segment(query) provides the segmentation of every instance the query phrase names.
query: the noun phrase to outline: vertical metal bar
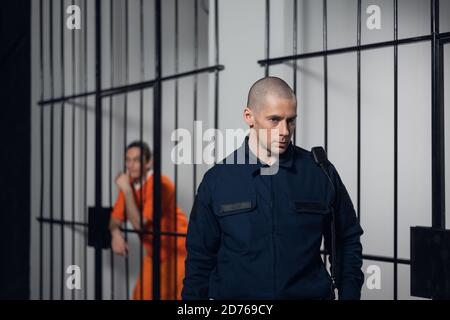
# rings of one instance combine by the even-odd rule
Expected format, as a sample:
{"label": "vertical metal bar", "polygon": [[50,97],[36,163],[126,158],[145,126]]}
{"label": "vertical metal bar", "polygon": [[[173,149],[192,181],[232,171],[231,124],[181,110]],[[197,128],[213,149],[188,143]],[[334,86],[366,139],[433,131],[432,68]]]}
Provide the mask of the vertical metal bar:
{"label": "vertical metal bar", "polygon": [[360,211],[361,187],[361,52],[359,48],[361,44],[361,0],[358,0],[357,24],[357,44],[358,48],[357,53],[357,213],[358,221],[360,221],[360,217],[361,215]]}
{"label": "vertical metal bar", "polygon": [[[218,110],[219,102],[219,71],[217,70],[215,71],[214,100],[214,128],[218,130],[219,124],[219,108]],[[218,0],[215,0],[214,20],[215,24],[215,64],[218,65],[219,63],[219,7]],[[217,136],[215,139],[215,159],[217,162],[217,147],[218,149]]]}
{"label": "vertical metal bar", "polygon": [[[270,0],[266,0],[265,5],[266,12],[265,13],[265,31],[266,33],[265,38],[265,55],[266,59],[270,59]],[[265,77],[269,77],[269,64],[265,64]]]}
{"label": "vertical metal bar", "polygon": [[441,77],[440,44],[438,37],[439,33],[439,0],[431,0],[431,12],[432,56],[432,196],[432,226],[435,228],[445,229],[445,151],[444,138],[445,134],[444,107],[443,100],[441,96],[440,84],[442,81]]}
{"label": "vertical metal bar", "polygon": [[[72,178],[71,207],[71,218],[72,222],[71,227],[71,261],[72,265],[75,265],[75,223],[74,225],[75,217],[75,147],[76,139],[75,141],[76,131],[75,127],[76,125],[76,119],[75,106],[72,106],[72,158],[71,162],[72,168]],[[75,47],[75,33],[73,32],[71,33],[72,47],[71,57],[72,61],[72,94],[75,94]],[[74,300],[75,298],[75,290],[71,290],[71,299]]]}
{"label": "vertical metal bar", "polygon": [[[143,14],[144,10],[143,5],[143,0],[140,0],[140,53],[141,81],[144,81],[145,76],[144,59],[144,26],[143,28],[144,18]],[[139,205],[140,225],[140,231],[143,231],[143,190],[145,179],[143,176],[144,172],[144,159],[143,150],[141,146],[140,155],[140,164],[141,162],[140,171],[140,201]],[[143,276],[144,276],[143,269],[143,247],[144,235],[142,232],[140,235],[139,249],[140,271],[140,299],[143,300],[144,299]],[[139,120],[139,138],[142,147],[143,139],[143,91],[142,89],[138,92],[140,93],[139,112],[140,117]]]}
{"label": "vertical metal bar", "polygon": [[[328,149],[328,59],[327,55],[323,55],[323,60],[324,84],[324,147],[327,152]],[[323,13],[322,11],[323,17],[323,50],[326,51],[327,49],[327,0],[323,0],[322,4],[323,8]],[[326,254],[324,252],[323,259],[325,266],[327,266]]]}
{"label": "vertical metal bar", "polygon": [[[324,71],[324,145],[326,152],[328,149],[328,59],[327,55],[323,55]],[[323,0],[323,51],[327,51],[327,0]]]}
{"label": "vertical metal bar", "polygon": [[[61,110],[60,145],[60,185],[60,217],[61,221],[64,221],[64,189],[64,171],[65,165],[64,165],[65,125],[65,103],[62,101]],[[60,28],[60,52],[61,74],[61,96],[65,96],[65,53],[64,32],[65,28],[64,21],[65,23],[64,0],[60,4],[60,20],[61,24]],[[61,254],[60,261],[61,265],[60,276],[60,294],[61,300],[64,300],[64,282],[65,240],[64,225],[60,224],[60,229],[61,242],[60,253]]]}
{"label": "vertical metal bar", "polygon": [[[125,83],[128,84],[129,78],[129,56],[128,52],[129,44],[129,1],[125,1],[125,62]],[[123,150],[126,150],[127,144],[127,134],[128,100],[128,94],[125,94],[124,101],[124,146]],[[129,260],[128,253],[125,257],[125,274],[126,296],[126,300],[129,300],[130,296],[129,281]],[[125,228],[124,234],[126,243],[128,243],[128,228]],[[125,160],[123,169],[125,173],[126,170]],[[125,214],[124,219],[125,223],[127,220]]]}
{"label": "vertical metal bar", "polygon": [[[95,52],[96,56],[95,67],[95,82],[96,86],[95,105],[95,205],[97,214],[100,214],[102,207],[102,99],[100,95],[101,85],[101,67],[102,63],[101,46],[101,0],[96,0],[95,5],[95,12],[96,16],[95,23]],[[102,250],[100,246],[96,245],[95,248],[95,300],[102,300]]]}
{"label": "vertical metal bar", "polygon": [[[394,296],[394,300],[397,300],[397,295],[398,291],[397,287],[398,283],[398,265],[397,261],[398,257],[398,46],[396,43],[394,46],[394,265],[394,290],[393,294]],[[398,0],[394,0],[394,41],[398,41]]]}
{"label": "vertical metal bar", "polygon": [[[44,113],[43,108],[40,108],[40,177],[40,201],[39,218],[40,216],[39,225],[39,294],[39,299],[42,300],[43,298],[43,230],[43,225],[42,221],[43,217],[43,209],[45,177],[44,154]],[[44,79],[44,67],[43,56],[44,52],[43,45],[43,0],[40,0],[39,5],[39,30],[40,28],[39,37],[40,63],[40,96],[42,102],[44,95],[45,86]]]}
{"label": "vertical metal bar", "polygon": [[[112,144],[113,124],[112,119],[113,115],[112,111],[113,107],[113,96],[111,96],[109,102],[110,102],[109,109],[109,206],[112,207],[112,188],[113,184],[112,171]],[[114,4],[113,0],[110,0],[110,54],[111,58],[110,63],[110,87],[114,87],[114,67],[115,63],[114,58],[114,40],[113,33],[114,23],[113,25],[114,17]],[[114,280],[114,253],[111,248],[110,253],[111,277],[110,279],[111,283],[111,300],[114,300],[115,291]]]}
{"label": "vertical metal bar", "polygon": [[[297,55],[297,36],[298,28],[297,19],[298,21],[297,15],[298,2],[297,0],[293,0],[293,55]],[[293,86],[294,94],[297,95],[297,59],[293,59]],[[294,139],[293,143],[296,144],[296,130],[295,128],[293,135]]]}
{"label": "vertical metal bar", "polygon": [[[88,166],[87,158],[88,146],[87,148],[88,140],[87,138],[88,134],[88,128],[87,97],[84,97],[83,101],[84,107],[84,150],[84,198],[83,196],[84,203],[83,207],[84,213],[83,222],[86,223],[88,222],[87,211],[87,164]],[[81,64],[81,56],[80,59],[80,67],[83,66],[83,71],[84,77],[82,78],[80,74],[80,81],[84,80],[84,84],[80,85],[80,89],[82,88],[87,92],[87,84],[88,80],[87,67],[88,60],[87,51],[88,43],[87,39],[89,30],[89,25],[87,17],[88,8],[87,5],[87,0],[84,0],[84,22],[85,20],[84,28],[85,26],[84,39],[83,53],[84,59],[84,65]],[[87,277],[88,279],[87,256],[87,231],[88,230],[84,229],[84,240],[83,249],[84,257],[83,261],[84,267],[84,299],[87,299],[88,286]]]}
{"label": "vertical metal bar", "polygon": [[[53,220],[54,219],[53,210],[53,173],[54,147],[53,143],[54,129],[54,104],[52,103],[50,107],[50,173],[50,189],[49,193],[50,199],[50,219]],[[50,84],[51,98],[55,97],[54,96],[54,74],[53,61],[54,63],[53,54],[53,0],[50,0],[50,56]],[[54,233],[53,222],[50,225],[50,253],[49,257],[50,261],[50,266],[49,270],[50,274],[50,300],[53,300],[53,279],[54,273],[53,269],[54,245]]]}
{"label": "vertical metal bar", "polygon": [[[175,53],[174,57],[175,73],[176,75],[179,71],[179,10],[179,4],[178,0],[175,0],[175,38],[174,49]],[[175,153],[174,176],[174,216],[174,220],[175,232],[178,232],[177,219],[177,205],[178,199],[177,195],[178,189],[178,155],[179,154]],[[178,238],[175,236],[174,258],[175,256],[174,275],[174,289],[175,295],[174,299],[177,299],[178,285],[177,281],[178,277],[178,265],[177,267],[178,258]],[[175,129],[178,129],[179,125],[179,120],[178,116],[179,108],[179,96],[178,79],[175,79],[175,86],[174,90],[175,118],[174,120],[175,124]],[[176,140],[174,144],[178,143]]]}
{"label": "vertical metal bar", "polygon": [[[195,0],[194,3],[194,69],[198,69],[198,48],[199,44],[198,33],[199,33],[198,26],[198,0]],[[196,129],[197,114],[198,105],[198,76],[196,73],[194,76],[194,92],[193,111],[194,125],[193,129],[194,133]],[[196,189],[197,185],[197,172],[196,159],[193,165],[193,193],[195,198]],[[193,143],[194,157],[195,158],[196,151],[195,139],[193,139]]]}
{"label": "vertical metal bar", "polygon": [[161,44],[162,31],[161,26],[161,0],[155,0],[155,79],[156,79],[154,87],[154,132],[153,136],[154,140],[154,183],[153,190],[154,194],[153,209],[154,236],[153,241],[153,299],[158,300],[160,299],[160,249],[161,241],[160,237],[161,221],[161,128],[162,111],[161,108],[161,69],[162,65]]}

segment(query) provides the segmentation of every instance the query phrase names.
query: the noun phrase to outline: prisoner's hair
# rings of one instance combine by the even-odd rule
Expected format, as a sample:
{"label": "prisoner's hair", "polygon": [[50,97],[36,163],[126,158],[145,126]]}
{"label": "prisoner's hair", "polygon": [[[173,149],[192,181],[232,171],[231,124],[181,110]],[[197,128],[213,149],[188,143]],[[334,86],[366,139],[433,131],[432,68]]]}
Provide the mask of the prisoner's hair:
{"label": "prisoner's hair", "polygon": [[265,77],[255,82],[252,86],[249,91],[247,102],[247,107],[253,110],[258,111],[265,103],[266,97],[269,95],[279,98],[296,100],[295,94],[289,85],[283,80],[277,77]]}
{"label": "prisoner's hair", "polygon": [[152,157],[152,153],[147,143],[142,141],[134,141],[127,145],[126,151],[130,150],[128,149],[134,148],[136,147],[140,149],[143,154],[145,162],[149,161]]}

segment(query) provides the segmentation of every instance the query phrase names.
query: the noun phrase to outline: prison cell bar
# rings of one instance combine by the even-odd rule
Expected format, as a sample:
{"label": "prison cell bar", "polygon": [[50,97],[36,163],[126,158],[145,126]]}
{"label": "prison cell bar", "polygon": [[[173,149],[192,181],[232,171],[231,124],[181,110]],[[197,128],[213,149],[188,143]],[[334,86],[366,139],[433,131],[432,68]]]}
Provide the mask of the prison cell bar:
{"label": "prison cell bar", "polygon": [[[194,69],[198,69],[198,0],[194,0]],[[194,77],[194,81],[193,104],[193,131],[195,135],[197,117],[197,113],[198,91],[198,78],[197,73]],[[194,161],[193,166],[193,198],[195,198],[196,191],[197,185],[197,168],[196,161]],[[196,146],[195,141],[197,139],[193,139],[193,150],[196,150]]]}
{"label": "prison cell bar", "polygon": [[[394,209],[394,231],[394,250],[393,254],[394,260],[393,265],[394,269],[393,276],[394,274],[393,286],[393,296],[396,301],[398,297],[398,235],[398,46],[396,43],[394,46]],[[398,41],[398,0],[393,0],[394,12],[394,41]]]}
{"label": "prison cell bar", "polygon": [[[352,52],[359,50],[363,51],[368,50],[397,45],[412,44],[412,43],[428,41],[432,40],[432,35],[421,35],[423,36],[412,37],[395,40],[385,41],[366,44],[359,46],[352,46],[333,49],[299,54],[295,55],[290,55],[267,59],[261,59],[256,62],[262,66],[281,64],[289,60],[298,59],[296,60],[318,57],[333,55]],[[436,39],[446,38],[450,36],[450,32],[446,32],[444,33],[440,33],[436,35]],[[51,100],[46,100],[47,104],[51,102]]]}
{"label": "prison cell bar", "polygon": [[[84,177],[83,184],[84,182],[83,209],[83,219],[86,224],[88,220],[87,213],[87,168],[88,164],[87,160],[88,142],[87,135],[88,137],[88,125],[87,102],[87,96],[85,96],[83,100],[84,108],[84,160]],[[82,79],[80,71],[80,90],[82,87],[85,92],[88,88],[87,86],[88,82],[87,67],[88,58],[87,54],[88,50],[88,45],[87,36],[88,38],[89,25],[87,17],[88,8],[87,5],[87,0],[84,0],[84,12],[85,30],[83,40],[84,44],[82,49],[83,51],[83,55],[80,51],[80,61],[82,56],[84,57],[84,64],[80,64],[80,69],[83,68],[83,72],[84,77]],[[87,259],[87,230],[84,230],[84,234],[83,238],[84,242],[83,251],[83,266],[85,274],[84,279],[83,277],[84,282],[83,286],[84,298],[86,301],[88,292],[87,281],[88,276]]]}
{"label": "prison cell bar", "polygon": [[[324,93],[323,91],[324,97],[324,146],[326,153],[328,150],[328,61],[327,56],[323,57],[324,87]],[[322,4],[323,6],[322,10],[323,10],[322,32],[323,34],[323,50],[327,50],[327,46],[328,38],[327,33],[328,29],[327,25],[328,23],[327,8],[327,0],[323,0]],[[323,254],[323,260],[326,267],[327,265],[326,254]]]}
{"label": "prison cell bar", "polygon": [[[215,0],[214,5],[214,31],[215,37],[214,41],[215,45],[215,65],[219,67],[219,19],[218,15],[219,11],[218,4],[218,0]],[[216,69],[214,75],[214,129],[218,129],[219,123],[218,124],[219,114],[218,106],[219,104],[219,69]],[[217,137],[215,140],[215,161],[217,161],[217,147],[218,149]]]}
{"label": "prison cell bar", "polygon": [[[143,82],[145,77],[144,72],[144,39],[143,16],[143,0],[139,0],[140,10],[139,22],[140,56],[140,81]],[[139,191],[140,195],[140,199],[139,204],[136,204],[139,209],[139,226],[140,230],[143,230],[143,194],[144,180],[143,176],[144,172],[144,165],[143,148],[141,148],[140,157],[140,187]],[[140,269],[139,271],[140,291],[138,294],[140,299],[144,300],[143,291],[143,242],[145,238],[141,237],[139,243],[139,253]],[[142,88],[139,92],[139,140],[142,146],[143,140],[143,92]]]}
{"label": "prison cell bar", "polygon": [[[50,106],[50,180],[49,195],[50,201],[49,205],[50,211],[50,218],[53,219],[53,168],[54,154],[53,150],[54,124],[54,107],[53,102]],[[53,45],[53,0],[50,0],[49,17],[50,21],[49,44],[50,54],[49,52],[50,60],[50,95],[53,99],[54,95],[54,86]],[[50,289],[49,287],[50,294],[49,298],[53,301],[53,278],[54,274],[53,270],[54,240],[54,231],[52,223],[50,226],[50,256],[49,254],[50,266],[49,270],[50,276],[49,281]]]}
{"label": "prison cell bar", "polygon": [[162,48],[161,38],[162,34],[161,19],[161,0],[155,0],[155,63],[155,82],[153,94],[154,100],[153,106],[154,110],[153,121],[154,160],[153,208],[153,231],[154,229],[152,259],[153,267],[152,271],[153,283],[153,300],[160,300],[160,253],[161,239],[160,235],[161,229],[161,147],[161,130],[162,110],[161,106],[162,102],[161,96],[162,58],[161,46]]}
{"label": "prison cell bar", "polygon": [[[293,0],[293,55],[297,55],[297,38],[298,26],[297,22],[298,10],[298,2],[297,0]],[[297,61],[295,58],[293,61],[293,90],[295,95],[297,95]],[[295,146],[296,142],[296,128],[294,128],[293,137],[293,143]]]}
{"label": "prison cell bar", "polygon": [[[102,169],[102,126],[102,98],[100,94],[100,91],[102,87],[102,64],[101,27],[101,0],[96,0],[95,5],[95,13],[96,17],[95,24],[95,54],[96,58],[95,65],[95,86],[96,90],[95,99],[95,207],[98,215],[102,209],[102,178],[103,174]],[[102,286],[103,282],[102,275],[102,247],[96,242],[95,249],[95,300],[102,300]]]}
{"label": "prison cell bar", "polygon": [[[64,167],[64,148],[65,126],[65,105],[62,101],[61,108],[60,141],[60,213],[61,219],[64,219],[64,200],[65,196],[64,191],[65,190],[64,185]],[[65,95],[65,53],[64,32],[65,28],[64,23],[64,0],[60,4],[60,51],[61,85],[61,89],[62,95]],[[61,241],[60,244],[60,262],[61,266],[60,271],[60,296],[61,300],[64,300],[64,274],[65,248],[64,229],[61,225],[60,230]]]}
{"label": "prison cell bar", "polygon": [[[76,118],[75,107],[72,107],[72,136],[71,161],[72,173],[71,177],[72,181],[71,200],[71,218],[73,222],[75,219],[75,145],[76,141],[75,139],[76,131],[75,127],[76,123]],[[75,34],[76,33],[72,32],[71,37],[71,46],[72,74],[72,94],[74,94],[76,89],[75,88]],[[72,236],[71,237],[71,264],[75,266],[75,225],[72,224],[71,227]],[[75,298],[75,290],[71,290],[71,299],[74,300]]]}
{"label": "prison cell bar", "polygon": [[[361,51],[358,49],[357,52],[357,210],[356,210],[359,223],[361,223],[361,204],[360,206],[361,198]],[[359,49],[361,45],[361,0],[358,0],[357,5],[357,45]]]}
{"label": "prison cell bar", "polygon": [[[88,226],[88,222],[79,221],[65,220],[45,218],[35,217],[38,222],[53,224],[69,226],[76,225],[74,226],[79,226],[85,228],[89,227]],[[140,230],[125,228],[127,227],[120,227],[121,232],[127,232],[136,234],[141,235],[153,235],[156,233],[155,232],[148,230],[145,229],[141,231]],[[188,236],[184,233],[173,232],[165,231],[161,231],[160,234],[164,236],[170,236],[185,237]]]}
{"label": "prison cell bar", "polygon": [[[323,55],[323,61],[324,83],[324,148],[327,153],[328,151],[328,57]],[[328,21],[327,12],[327,0],[323,0],[323,31],[322,29],[323,35],[323,51],[328,51],[327,44],[328,40],[327,31],[327,25]],[[299,55],[294,55],[297,56]]]}
{"label": "prison cell bar", "polygon": [[[109,153],[109,207],[113,207],[112,192],[113,181],[112,174],[112,145],[113,123],[112,119],[113,113],[112,111],[113,107],[113,96],[111,96],[109,102],[109,149],[108,147]],[[109,7],[110,5],[110,58],[110,86],[114,86],[114,72],[115,64],[114,57],[115,59],[114,50],[114,36],[113,38],[114,30],[114,23],[113,25],[114,17],[114,4],[113,0],[110,0]],[[114,253],[111,247],[109,251],[110,255],[111,275],[110,279],[111,283],[111,290],[110,294],[111,300],[114,300],[115,296],[114,271]]]}
{"label": "prison cell bar", "polygon": [[[174,14],[175,18],[174,35],[175,39],[174,44],[174,69],[175,73],[178,73],[179,69],[179,26],[178,22],[179,18],[179,5],[178,0],[174,0]],[[178,179],[178,155],[179,154],[175,153],[174,176],[174,210],[173,214],[174,222],[174,231],[177,232],[178,230],[177,218],[178,186],[177,187]],[[179,125],[178,120],[179,105],[178,104],[179,92],[178,81],[176,78],[174,85],[174,128],[178,129]],[[177,282],[178,276],[177,269],[178,244],[178,238],[175,236],[174,257],[175,261],[173,278],[175,279],[174,284],[175,299],[177,299],[177,288],[178,290]],[[178,138],[174,142],[174,149],[176,145],[179,137],[175,137]]]}
{"label": "prison cell bar", "polygon": [[[44,156],[44,113],[41,107],[40,114],[40,182],[40,192],[39,197],[40,201],[39,208],[39,216],[42,220],[44,210],[43,206],[44,196],[45,175]],[[40,34],[39,38],[40,80],[40,99],[42,100],[44,97],[45,84],[44,79],[44,68],[43,55],[44,51],[43,46],[43,0],[40,0],[39,3],[39,34]],[[39,225],[39,299],[42,300],[43,298],[43,225],[41,222]]]}
{"label": "prison cell bar", "polygon": [[445,126],[443,92],[443,77],[441,65],[443,63],[442,56],[439,54],[442,52],[439,39],[439,0],[431,0],[431,30],[432,38],[431,40],[432,72],[432,160],[432,226],[435,228],[445,229],[445,147],[444,143],[445,135]]}
{"label": "prison cell bar", "polygon": [[[270,0],[266,0],[265,3],[265,30],[266,34],[265,41],[265,53],[266,59],[270,59]],[[269,64],[265,65],[265,77],[269,76]]]}
{"label": "prison cell bar", "polygon": [[[88,228],[88,223],[79,221],[70,221],[66,220],[62,221],[58,219],[42,218],[38,217],[35,219],[39,222],[70,226],[72,225],[79,226],[84,228]],[[363,255],[364,259],[371,260],[377,260],[387,262],[393,262],[394,258],[375,255]],[[152,235],[155,233],[147,229],[141,231],[133,229],[128,229],[121,227],[120,230],[124,232],[127,231],[131,233],[140,234],[145,234]],[[161,235],[170,236],[186,237],[187,235],[185,233],[165,232],[161,231]],[[410,259],[405,259],[399,258],[397,263],[404,264],[410,264]],[[321,250],[322,255],[326,251]]]}
{"label": "prison cell bar", "polygon": [[[125,68],[125,83],[128,84],[129,78],[129,54],[128,50],[129,44],[129,1],[125,1],[125,43],[126,47],[125,52],[125,59],[126,63]],[[128,125],[127,127],[128,109],[128,94],[125,94],[124,99],[124,143],[123,150],[126,150],[127,144],[127,133]],[[125,272],[126,298],[128,301],[130,297],[129,280],[129,259],[128,254],[125,257]],[[128,232],[126,229],[124,233],[125,238],[125,242],[128,243]],[[124,159],[123,171],[126,172],[126,164]],[[126,215],[124,211],[124,221],[127,221]]]}
{"label": "prison cell bar", "polygon": [[[141,83],[137,83],[126,85],[100,90],[99,96],[103,97],[107,97],[112,95],[116,95],[124,93],[128,93],[133,91],[137,91],[145,88],[149,88],[154,86],[156,82],[156,79],[152,79]],[[166,81],[187,77],[197,74],[203,73],[207,73],[224,70],[224,65],[214,65],[216,66],[211,66],[188,71],[180,73],[162,77],[160,79],[161,82]],[[81,93],[64,97],[60,97],[52,99],[43,100],[38,102],[38,105],[42,106],[49,105],[57,103],[64,101],[85,97],[96,95],[96,91],[89,91],[87,92]]]}

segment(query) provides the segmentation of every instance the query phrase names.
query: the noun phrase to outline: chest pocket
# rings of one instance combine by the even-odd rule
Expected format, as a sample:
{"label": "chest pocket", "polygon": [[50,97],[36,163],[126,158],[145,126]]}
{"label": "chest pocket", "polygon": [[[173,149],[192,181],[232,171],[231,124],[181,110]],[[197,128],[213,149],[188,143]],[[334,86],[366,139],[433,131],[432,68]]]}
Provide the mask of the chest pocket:
{"label": "chest pocket", "polygon": [[214,214],[220,218],[225,217],[236,215],[243,213],[247,213],[255,210],[256,206],[256,195],[246,195],[241,197],[235,197],[228,199],[221,199],[217,201],[214,207]]}
{"label": "chest pocket", "polygon": [[250,199],[247,200],[235,202],[225,203],[220,204],[218,212],[219,217],[220,216],[227,216],[250,211],[254,209],[256,204],[254,200]]}
{"label": "chest pocket", "polygon": [[331,216],[331,211],[329,207],[324,203],[319,201],[303,200],[296,200],[291,202],[291,209],[289,215],[288,223],[291,228],[298,230],[303,230],[304,233],[313,234],[321,234],[325,225],[327,225]]}
{"label": "chest pocket", "polygon": [[258,216],[257,211],[256,195],[246,195],[242,197],[237,197],[230,199],[222,199],[215,204],[214,209],[214,213],[221,227],[223,234],[223,240],[225,245],[230,249],[234,251],[245,251],[250,247],[252,238],[255,234]]}
{"label": "chest pocket", "polygon": [[295,212],[301,214],[308,214],[323,215],[327,215],[331,212],[330,211],[329,207],[324,204],[325,203],[314,201],[293,201],[292,205]]}

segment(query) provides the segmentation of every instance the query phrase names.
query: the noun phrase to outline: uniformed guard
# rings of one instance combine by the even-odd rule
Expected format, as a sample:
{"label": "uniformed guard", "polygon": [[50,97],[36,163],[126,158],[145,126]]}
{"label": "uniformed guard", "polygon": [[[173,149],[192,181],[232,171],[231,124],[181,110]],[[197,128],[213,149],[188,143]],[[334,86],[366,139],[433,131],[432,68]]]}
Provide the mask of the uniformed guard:
{"label": "uniformed guard", "polygon": [[[339,299],[359,299],[364,278],[362,271],[362,248],[360,237],[363,232],[358,221],[349,195],[334,166],[320,154],[312,153],[294,145],[291,140],[296,125],[297,105],[295,94],[286,82],[276,77],[266,77],[257,81],[250,89],[247,104],[243,114],[250,131],[241,147],[221,162],[207,171],[199,187],[190,216],[186,243],[187,255],[185,267],[186,271],[182,293],[183,299],[334,299],[337,288]],[[332,257],[332,273],[328,273],[321,257],[321,239],[325,239],[325,247]]]}

